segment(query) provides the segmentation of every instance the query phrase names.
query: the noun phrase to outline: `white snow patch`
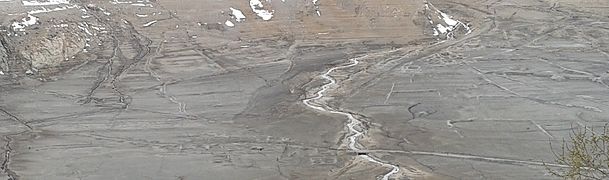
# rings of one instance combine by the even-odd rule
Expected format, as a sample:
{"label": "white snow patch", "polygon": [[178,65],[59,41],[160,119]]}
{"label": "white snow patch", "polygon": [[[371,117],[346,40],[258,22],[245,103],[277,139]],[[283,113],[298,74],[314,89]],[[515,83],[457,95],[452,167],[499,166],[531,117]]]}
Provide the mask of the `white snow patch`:
{"label": "white snow patch", "polygon": [[231,13],[235,18],[237,22],[241,22],[242,21],[246,18],[244,14],[238,9],[232,8],[231,6],[230,11],[231,9]]}
{"label": "white snow patch", "polygon": [[441,11],[442,18],[448,25],[453,26],[455,26],[460,22],[452,19],[451,18],[453,17],[451,17],[446,14],[442,12]]}
{"label": "white snow patch", "polygon": [[5,73],[2,71],[0,71],[0,75],[4,75]]}
{"label": "white snow patch", "polygon": [[85,41],[85,47],[83,48],[83,52],[88,52],[88,48],[89,48],[92,46],[88,43],[92,40],[88,38],[86,38]]}
{"label": "white snow patch", "polygon": [[91,46],[87,43],[85,45],[85,49],[84,47],[82,51],[86,53],[87,52],[89,52],[87,48]]}
{"label": "white snow patch", "polygon": [[426,2],[424,7],[428,10],[431,10],[440,15],[436,17],[442,20],[443,22],[444,23],[441,22],[437,24],[434,23],[431,16],[428,16],[429,23],[433,26],[433,35],[435,36],[446,35],[446,39],[453,38],[453,31],[457,29],[462,27],[463,28],[467,31],[466,34],[472,33],[471,32],[471,28],[466,24],[458,20],[453,19],[453,17],[441,11],[434,6],[430,3]]}
{"label": "white snow patch", "polygon": [[437,30],[442,34],[444,34],[452,30],[452,28],[450,27],[445,27],[441,24],[437,24]]}
{"label": "white snow patch", "polygon": [[87,26],[83,24],[82,26],[80,25],[78,25],[79,30],[80,29],[87,34],[92,36],[93,34],[88,30],[89,29],[85,27]]}
{"label": "white snow patch", "polygon": [[107,29],[104,27],[98,27],[93,25],[92,27],[91,25],[91,28],[97,30],[97,31],[101,31]]}
{"label": "white snow patch", "polygon": [[133,2],[129,1],[125,1],[113,0],[115,1],[111,1],[110,3],[115,4],[129,4]]}
{"label": "white snow patch", "polygon": [[146,14],[137,14],[136,12],[135,16],[142,18],[147,17],[149,16]]}
{"label": "white snow patch", "polygon": [[76,5],[71,5],[73,6],[58,7],[54,8],[50,8],[42,7],[39,9],[33,10],[28,12],[28,14],[34,14],[45,13],[49,12],[60,11],[74,8],[79,7]]}
{"label": "white snow patch", "polygon": [[319,5],[318,2],[317,4],[318,0],[312,0],[312,2],[314,6],[316,13],[318,16],[321,16],[321,13],[319,9]]}
{"label": "white snow patch", "polygon": [[147,7],[153,7],[153,5],[151,4],[135,3],[130,5],[132,5],[132,6]]}
{"label": "white snow patch", "polygon": [[233,27],[235,26],[235,24],[228,20],[225,22],[225,24],[226,26]]}
{"label": "white snow patch", "polygon": [[250,0],[250,6],[253,12],[255,13],[264,20],[266,21],[271,19],[273,16],[274,11],[270,11],[263,9],[264,6],[260,0]]}
{"label": "white snow patch", "polygon": [[144,27],[148,27],[158,22],[156,21],[158,20],[155,20],[151,21],[143,25]]}
{"label": "white snow patch", "polygon": [[101,13],[103,13],[108,16],[112,15],[110,14],[112,13],[108,12],[104,9],[100,7],[99,9],[103,12]]}
{"label": "white snow patch", "polygon": [[30,1],[24,0],[22,2],[24,6],[41,6],[54,5],[65,4],[69,4],[69,0],[56,0],[40,1],[34,0]]}
{"label": "white snow patch", "polygon": [[147,0],[145,1],[139,0],[135,2],[131,1],[126,1],[114,0],[109,3],[114,4],[129,4],[133,6],[146,7],[153,7],[153,5],[151,4],[147,4],[151,1]]}
{"label": "white snow patch", "polygon": [[70,27],[69,26],[68,24],[60,24],[58,25],[53,25],[53,27],[60,28]]}
{"label": "white snow patch", "polygon": [[29,14],[28,13],[28,17],[22,19],[22,22],[13,22],[12,25],[11,25],[14,31],[24,31],[24,29],[25,27],[33,25],[37,23],[38,19],[38,18]]}

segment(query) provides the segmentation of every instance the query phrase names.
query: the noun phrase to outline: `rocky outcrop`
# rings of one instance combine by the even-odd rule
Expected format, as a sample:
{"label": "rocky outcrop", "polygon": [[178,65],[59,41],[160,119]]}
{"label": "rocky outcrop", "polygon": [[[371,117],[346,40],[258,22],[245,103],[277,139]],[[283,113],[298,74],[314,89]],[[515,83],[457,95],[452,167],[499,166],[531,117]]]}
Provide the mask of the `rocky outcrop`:
{"label": "rocky outcrop", "polygon": [[59,67],[67,60],[79,53],[84,49],[86,43],[86,39],[83,33],[76,28],[67,27],[54,29],[44,28],[29,29],[27,34],[11,36],[16,33],[10,29],[1,31],[7,33],[0,33],[0,68],[1,74],[9,73],[18,74],[28,72],[44,71],[46,69]]}
{"label": "rocky outcrop", "polygon": [[50,32],[40,35],[31,37],[28,43],[24,43],[24,46],[16,48],[20,55],[20,56],[31,63],[31,68],[40,69],[59,66],[63,62],[67,60],[71,57],[82,51],[85,46],[85,38],[77,33],[73,33],[69,31],[67,32]]}
{"label": "rocky outcrop", "polygon": [[5,37],[0,35],[0,71],[2,71],[1,75],[2,74],[4,74],[4,72],[8,72],[10,70],[9,67],[8,61],[9,57],[9,53],[7,49],[7,47],[5,47]]}

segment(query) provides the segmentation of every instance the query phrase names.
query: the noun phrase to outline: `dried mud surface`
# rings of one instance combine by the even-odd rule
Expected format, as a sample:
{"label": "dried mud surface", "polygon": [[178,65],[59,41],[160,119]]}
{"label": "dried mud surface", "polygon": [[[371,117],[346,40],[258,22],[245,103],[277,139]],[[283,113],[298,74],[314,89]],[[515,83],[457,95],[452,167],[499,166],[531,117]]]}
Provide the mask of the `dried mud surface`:
{"label": "dried mud surface", "polygon": [[[381,0],[262,1],[265,9],[275,11],[268,22],[258,17],[244,0],[210,1],[191,0],[171,1],[79,1],[47,6],[25,6],[21,0],[0,1],[0,154],[0,179],[11,179],[357,179],[552,179],[543,164],[555,166],[549,143],[559,143],[576,126],[597,128],[606,124],[609,113],[609,2],[594,0],[540,0],[430,0]],[[434,35],[440,28],[427,22],[442,19],[440,11],[472,29],[455,29],[453,34]],[[39,22],[22,30],[12,27],[33,10],[63,8],[67,9],[33,14]],[[247,19],[238,23],[232,15],[230,7],[242,10]]]}

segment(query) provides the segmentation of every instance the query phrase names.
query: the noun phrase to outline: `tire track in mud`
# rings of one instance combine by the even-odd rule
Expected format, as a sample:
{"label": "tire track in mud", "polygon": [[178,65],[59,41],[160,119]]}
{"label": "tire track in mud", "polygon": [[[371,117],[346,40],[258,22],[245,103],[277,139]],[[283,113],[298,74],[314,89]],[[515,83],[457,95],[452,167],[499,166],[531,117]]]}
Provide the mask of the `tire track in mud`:
{"label": "tire track in mud", "polygon": [[367,131],[363,124],[363,120],[357,118],[355,114],[342,110],[332,108],[327,103],[323,102],[324,93],[329,90],[332,86],[337,85],[337,80],[330,75],[333,71],[353,67],[359,64],[357,58],[349,59],[349,64],[334,67],[328,70],[324,73],[318,76],[329,82],[321,86],[321,89],[314,93],[315,97],[307,98],[302,101],[306,106],[312,109],[323,112],[342,115],[347,117],[349,121],[345,126],[348,130],[348,134],[346,137],[348,140],[348,146],[349,150],[356,152],[357,156],[370,162],[384,166],[390,167],[391,171],[383,175],[382,180],[388,180],[392,176],[398,173],[400,169],[397,165],[387,163],[365,153],[359,153],[363,151],[357,146],[361,146],[358,141],[359,138],[364,135]]}
{"label": "tire track in mud", "polygon": [[11,138],[11,136],[16,135],[18,135],[26,133],[30,133],[34,132],[34,127],[28,123],[31,123],[18,117],[14,114],[0,107],[0,113],[2,113],[8,116],[9,116],[9,118],[22,125],[25,126],[26,130],[18,133],[6,135],[3,135],[3,137],[6,142],[3,148],[4,152],[2,156],[3,156],[3,159],[0,165],[0,169],[1,173],[6,174],[8,178],[8,180],[18,180],[20,176],[14,171],[10,168],[12,154],[14,153],[13,147],[11,145],[13,142],[13,138]]}
{"label": "tire track in mud", "polygon": [[6,110],[1,107],[0,108],[0,112],[8,116],[14,121],[24,126],[29,130],[27,131],[31,131],[35,130],[33,128],[27,121],[23,120],[12,113]]}
{"label": "tire track in mud", "polygon": [[[101,87],[103,83],[109,81],[112,91],[118,95],[118,103],[122,104],[122,109],[127,109],[131,102],[131,97],[120,90],[119,84],[121,76],[144,59],[150,52],[150,45],[153,43],[148,38],[142,35],[136,30],[131,22],[121,19],[121,22],[114,22],[117,23],[123,23],[127,26],[121,29],[118,25],[112,23],[114,19],[106,19],[102,18],[97,14],[92,14],[98,21],[111,30],[113,35],[111,35],[113,52],[104,65],[97,70],[97,79],[82,100],[80,100],[80,104],[89,104],[94,98],[95,91]],[[121,37],[126,38],[129,44],[136,50],[137,54],[132,58],[125,57],[120,47],[121,43],[118,38]],[[112,68],[116,63],[119,63],[116,68]]]}
{"label": "tire track in mud", "polygon": [[111,71],[111,67],[113,63],[113,59],[116,57],[119,50],[118,47],[118,40],[113,35],[113,51],[111,56],[107,61],[102,67],[98,69],[97,74],[97,78],[93,85],[89,90],[87,94],[83,100],[81,100],[80,104],[87,104],[91,102],[93,98],[93,95],[98,88],[109,78]]}
{"label": "tire track in mud", "polygon": [[[480,29],[474,31],[468,35],[460,39],[452,41],[444,41],[433,44],[422,49],[420,49],[409,52],[405,55],[396,59],[390,59],[390,61],[398,62],[386,70],[376,74],[360,85],[353,90],[352,94],[358,93],[357,92],[362,89],[365,89],[375,84],[380,80],[382,76],[395,70],[403,66],[408,63],[429,57],[443,50],[453,46],[459,45],[464,42],[471,39],[478,37],[482,34],[490,31],[496,27],[491,22],[487,22],[482,25]],[[390,62],[386,62],[385,64],[392,63]]]}
{"label": "tire track in mud", "polygon": [[0,165],[0,170],[1,170],[8,176],[8,180],[16,180],[20,177],[15,173],[17,172],[12,171],[9,166],[11,159],[11,154],[13,150],[11,146],[11,142],[14,141],[9,136],[5,136],[6,143],[4,147],[5,150],[4,155],[4,159]]}
{"label": "tire track in mud", "polygon": [[[150,39],[140,34],[134,27],[131,22],[123,19],[123,22],[129,26],[127,26],[128,34],[130,37],[130,44],[133,45],[137,52],[136,56],[131,59],[127,60],[127,62],[120,65],[117,71],[112,76],[111,84],[113,89],[119,96],[119,103],[123,104],[123,109],[127,109],[130,104],[131,99],[132,98],[122,92],[116,84],[120,82],[120,77],[130,69],[144,59],[150,52],[150,48],[149,46],[153,43]],[[123,55],[119,47],[120,58],[127,59]]]}
{"label": "tire track in mud", "polygon": [[[161,76],[153,70],[150,67],[151,63],[154,58],[155,57],[149,57],[146,62],[144,66],[145,66],[144,70],[148,73],[150,77],[151,77],[160,83],[158,87],[158,89],[160,96],[168,99],[169,101],[178,105],[178,112],[182,113],[186,113],[186,103],[179,101],[176,97],[172,95],[168,95],[167,90],[167,85],[171,83],[168,82],[163,80]],[[164,41],[161,41],[158,46],[155,52],[155,56],[157,56],[160,54],[164,44]]]}
{"label": "tire track in mud", "polygon": [[558,167],[562,168],[569,167],[568,165],[557,164],[553,163],[547,163],[540,161],[524,160],[496,157],[483,156],[467,154],[459,153],[440,152],[422,151],[417,151],[395,150],[384,150],[379,149],[375,150],[366,150],[362,152],[372,153],[376,152],[383,153],[393,153],[413,155],[426,156],[433,156],[446,158],[463,159],[467,160],[488,162],[501,164],[514,165],[530,165],[535,166],[554,167]]}

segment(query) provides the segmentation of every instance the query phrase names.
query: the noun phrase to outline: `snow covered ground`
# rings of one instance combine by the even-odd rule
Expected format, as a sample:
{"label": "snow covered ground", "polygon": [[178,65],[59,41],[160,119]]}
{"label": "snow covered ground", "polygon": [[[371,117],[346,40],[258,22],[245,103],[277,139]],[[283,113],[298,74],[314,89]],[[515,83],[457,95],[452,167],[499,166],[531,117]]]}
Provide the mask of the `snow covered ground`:
{"label": "snow covered ground", "polygon": [[273,16],[274,11],[272,9],[271,11],[264,9],[264,6],[260,0],[250,0],[249,3],[252,10],[256,15],[266,21],[270,20]]}
{"label": "snow covered ground", "polygon": [[69,0],[47,0],[43,1],[33,0],[22,0],[23,5],[26,6],[44,6],[55,5],[66,4],[70,4]]}
{"label": "snow covered ground", "polygon": [[445,13],[438,9],[431,3],[425,3],[425,10],[427,10],[428,16],[428,21],[432,28],[434,36],[440,36],[444,39],[450,39],[454,38],[454,31],[461,29],[467,34],[471,33],[471,27],[467,24],[464,23]]}

